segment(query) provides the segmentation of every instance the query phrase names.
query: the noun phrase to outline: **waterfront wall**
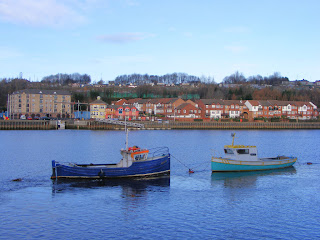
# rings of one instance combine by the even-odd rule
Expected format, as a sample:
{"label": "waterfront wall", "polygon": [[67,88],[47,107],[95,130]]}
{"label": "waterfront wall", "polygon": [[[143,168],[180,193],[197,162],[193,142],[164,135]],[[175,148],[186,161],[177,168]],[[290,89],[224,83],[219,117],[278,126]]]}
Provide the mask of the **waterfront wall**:
{"label": "waterfront wall", "polygon": [[[175,122],[170,122],[165,123],[151,122],[138,122],[144,124],[145,128],[143,129],[152,130],[187,129],[320,129],[320,122]],[[59,129],[58,122],[56,121],[44,121],[34,120],[36,121],[28,120],[2,120],[0,123],[0,130],[40,130]],[[74,129],[105,130],[119,130],[124,129],[124,126],[115,125],[98,122],[94,121],[69,120],[65,121],[65,129]]]}
{"label": "waterfront wall", "polygon": [[1,120],[0,123],[0,130],[43,130],[56,129],[56,126],[52,124],[51,125],[49,121],[33,120]]}
{"label": "waterfront wall", "polygon": [[320,122],[196,122],[172,122],[165,124],[164,122],[163,124],[148,122],[150,123],[145,123],[145,128],[153,128],[176,129],[320,129]]}

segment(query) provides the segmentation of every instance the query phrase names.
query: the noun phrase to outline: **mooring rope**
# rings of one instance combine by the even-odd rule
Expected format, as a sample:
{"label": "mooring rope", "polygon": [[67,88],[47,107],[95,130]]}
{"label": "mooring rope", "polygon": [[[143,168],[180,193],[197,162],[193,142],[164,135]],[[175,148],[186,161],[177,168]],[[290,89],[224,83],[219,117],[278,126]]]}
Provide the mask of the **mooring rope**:
{"label": "mooring rope", "polygon": [[177,158],[171,154],[171,156],[184,166],[188,169],[190,169],[187,165],[182,162]]}
{"label": "mooring rope", "polygon": [[189,173],[194,173],[194,169],[199,167],[200,166],[205,165],[203,164],[208,164],[207,160],[206,162],[203,162],[197,165],[193,168],[189,167],[184,163],[177,158],[171,154],[171,156],[181,164],[186,167],[189,171]]}

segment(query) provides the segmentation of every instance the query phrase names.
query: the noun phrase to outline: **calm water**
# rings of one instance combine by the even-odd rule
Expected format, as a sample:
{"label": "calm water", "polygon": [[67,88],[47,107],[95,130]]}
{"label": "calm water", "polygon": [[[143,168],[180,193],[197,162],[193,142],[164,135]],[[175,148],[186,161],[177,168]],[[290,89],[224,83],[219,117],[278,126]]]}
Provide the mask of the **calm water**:
{"label": "calm water", "polygon": [[[129,140],[132,144],[144,147],[168,146],[172,155],[171,177],[150,180],[71,182],[51,182],[51,159],[82,163],[112,163],[120,160],[119,149],[124,148],[125,138],[123,131],[90,131],[63,130],[59,131],[0,131],[0,239],[320,239],[320,233],[320,134],[320,130],[248,131],[235,131],[238,137],[235,141],[240,144],[257,145],[260,157],[283,155],[298,156],[298,161],[294,167],[282,170],[246,173],[210,174],[210,157],[214,154],[220,156],[223,152],[223,145],[231,143],[230,131],[199,131],[195,130],[163,131],[131,131]],[[187,168],[192,168],[196,173],[189,175]],[[22,178],[22,182],[11,182],[16,178]]]}

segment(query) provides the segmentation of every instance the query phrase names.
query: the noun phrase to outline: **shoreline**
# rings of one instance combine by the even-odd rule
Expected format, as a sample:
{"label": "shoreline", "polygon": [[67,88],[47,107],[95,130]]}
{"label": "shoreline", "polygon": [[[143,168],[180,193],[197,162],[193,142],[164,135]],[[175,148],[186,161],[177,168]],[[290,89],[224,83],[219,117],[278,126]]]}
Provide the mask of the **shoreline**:
{"label": "shoreline", "polygon": [[[217,129],[221,130],[236,129],[320,129],[320,122],[172,122],[165,123],[151,122],[139,122],[146,126],[140,130],[144,130],[192,130],[210,130]],[[55,130],[59,129],[92,130],[123,130],[124,126],[103,123],[94,121],[84,120],[61,120],[64,127],[61,128],[57,120],[8,120],[0,121],[0,130]],[[128,127],[132,130],[136,128]]]}

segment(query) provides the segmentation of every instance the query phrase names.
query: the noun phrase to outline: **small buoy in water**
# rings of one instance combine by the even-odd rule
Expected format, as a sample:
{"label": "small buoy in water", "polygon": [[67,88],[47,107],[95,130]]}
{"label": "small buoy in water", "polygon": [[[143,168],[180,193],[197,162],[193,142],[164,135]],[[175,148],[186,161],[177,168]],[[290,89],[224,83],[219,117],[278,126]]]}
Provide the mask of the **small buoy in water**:
{"label": "small buoy in water", "polygon": [[311,162],[307,162],[307,165],[312,165],[312,163]]}
{"label": "small buoy in water", "polygon": [[193,173],[195,172],[191,169],[189,169],[189,173]]}
{"label": "small buoy in water", "polygon": [[18,182],[22,181],[22,178],[19,178],[11,180],[14,181]]}

